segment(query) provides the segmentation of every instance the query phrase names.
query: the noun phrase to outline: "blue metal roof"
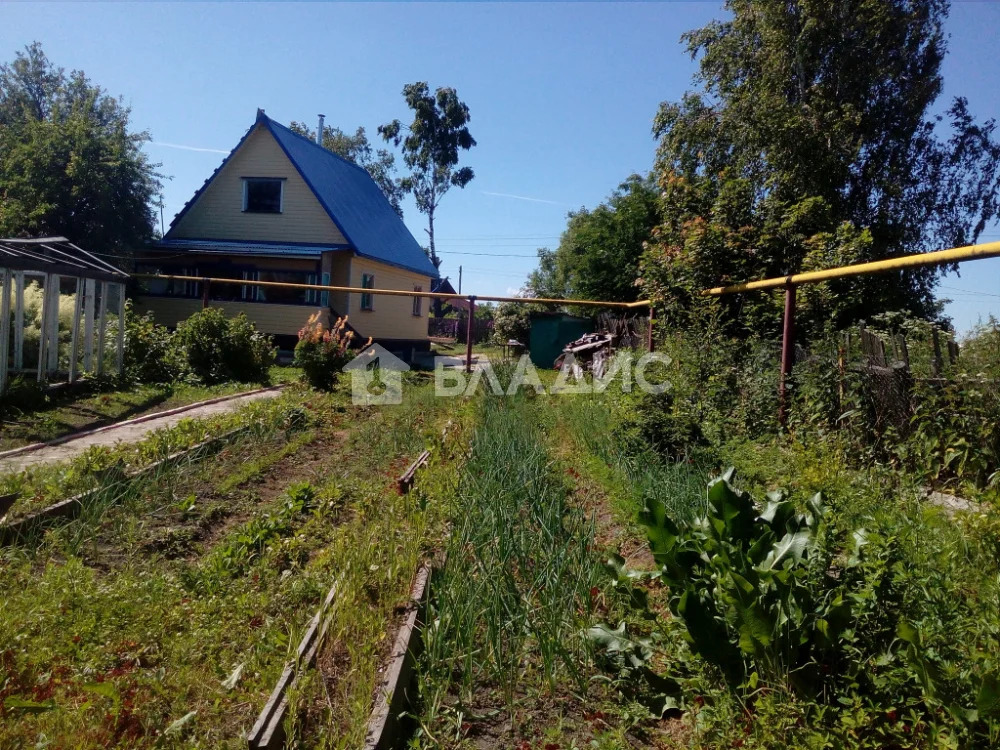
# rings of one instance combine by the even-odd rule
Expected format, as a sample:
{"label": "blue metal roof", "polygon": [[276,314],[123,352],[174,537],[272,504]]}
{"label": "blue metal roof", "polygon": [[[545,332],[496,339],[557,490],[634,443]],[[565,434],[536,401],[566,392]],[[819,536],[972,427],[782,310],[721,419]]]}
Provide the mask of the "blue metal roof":
{"label": "blue metal roof", "polygon": [[164,251],[177,250],[215,254],[226,254],[312,258],[319,258],[324,251],[344,251],[352,249],[347,245],[302,243],[278,243],[274,242],[202,239],[186,239],[165,239],[155,243],[155,249]]}
{"label": "blue metal roof", "polygon": [[[243,143],[257,125],[264,124],[310,188],[324,209],[358,255],[435,278],[439,273],[377,185],[365,169],[333,153],[266,116],[263,110],[259,110],[255,124],[175,218],[172,226],[185,214]],[[168,231],[166,239],[157,244],[160,248],[177,241],[170,238]],[[242,242],[233,244],[244,246],[259,244]]]}
{"label": "blue metal roof", "polygon": [[258,117],[268,128],[337,226],[359,255],[434,277],[438,277],[438,272],[377,185],[365,169],[337,155],[269,118],[261,112]]}

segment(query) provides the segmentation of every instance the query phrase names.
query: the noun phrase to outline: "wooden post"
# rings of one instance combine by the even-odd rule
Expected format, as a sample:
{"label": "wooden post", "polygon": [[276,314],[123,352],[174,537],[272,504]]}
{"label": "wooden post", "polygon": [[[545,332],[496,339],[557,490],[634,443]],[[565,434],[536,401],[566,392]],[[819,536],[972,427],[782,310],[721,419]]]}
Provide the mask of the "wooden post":
{"label": "wooden post", "polygon": [[472,354],[474,326],[475,304],[475,297],[471,295],[468,299],[469,303],[469,307],[467,325],[467,341],[466,364],[466,373],[472,373]]}
{"label": "wooden post", "polygon": [[206,278],[202,280],[202,301],[203,309],[207,309],[209,305],[210,295],[210,281]]}
{"label": "wooden post", "polygon": [[647,352],[654,352],[654,309],[651,302],[649,309],[648,323],[647,340]]}
{"label": "wooden post", "polygon": [[116,362],[116,374],[120,377],[123,373],[123,364],[125,337],[125,284],[116,284],[118,295],[118,322],[117,339]]}
{"label": "wooden post", "polygon": [[69,361],[69,382],[72,383],[76,381],[78,366],[79,340],[80,317],[81,319],[84,291],[84,278],[78,277],[76,281],[74,312],[72,327],[70,352]]}
{"label": "wooden post", "polygon": [[98,334],[97,351],[96,374],[100,377],[104,372],[104,365],[106,338],[107,316],[107,299],[110,286],[108,282],[101,282],[100,289],[100,298],[98,318]]}
{"label": "wooden post", "polygon": [[796,293],[796,287],[790,284],[785,287],[785,304],[782,341],[781,366],[779,385],[779,423],[782,428],[787,427],[787,382],[792,370],[794,359],[794,324]]}
{"label": "wooden post", "polygon": [[84,361],[83,365],[84,371],[89,373],[93,372],[94,327],[95,319],[95,298],[96,284],[95,280],[87,278],[84,284]]}
{"label": "wooden post", "polygon": [[0,283],[3,287],[0,291],[0,396],[6,391],[8,376],[10,333],[10,321],[12,289],[12,275],[9,269],[0,269]]}
{"label": "wooden post", "polygon": [[24,314],[24,271],[16,271],[14,274],[15,288],[14,313],[14,369],[18,371],[23,370],[23,354],[24,332],[23,318]]}

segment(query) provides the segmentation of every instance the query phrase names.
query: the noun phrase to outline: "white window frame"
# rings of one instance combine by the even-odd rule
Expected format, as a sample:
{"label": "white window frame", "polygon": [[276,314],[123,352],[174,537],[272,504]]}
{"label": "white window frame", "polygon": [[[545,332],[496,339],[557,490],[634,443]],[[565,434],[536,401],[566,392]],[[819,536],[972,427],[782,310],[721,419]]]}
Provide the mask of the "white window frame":
{"label": "white window frame", "polygon": [[[422,306],[423,298],[418,296],[413,298],[412,316],[421,317],[422,315]],[[415,285],[412,291],[419,292],[423,292],[422,285]]]}
{"label": "white window frame", "polygon": [[[368,293],[362,293],[360,307],[361,311],[374,311],[374,301],[375,295]],[[363,272],[361,283],[362,288],[370,289],[375,288],[375,274],[371,273]]]}
{"label": "white window frame", "polygon": [[[259,301],[258,294],[260,287],[255,286],[241,285],[241,298],[245,301],[250,301],[255,302]],[[244,270],[242,274],[243,280],[255,281],[259,281],[259,271],[255,270]]]}
{"label": "white window frame", "polygon": [[[314,304],[323,307],[329,307],[329,291],[324,291],[311,289],[306,292],[306,299],[308,304]],[[308,273],[307,284],[321,284],[325,286],[330,285],[330,273],[324,272],[319,276],[315,273]]]}
{"label": "white window frame", "polygon": [[250,212],[247,210],[248,196],[248,183],[251,181],[264,181],[277,182],[279,185],[279,208],[278,215],[284,214],[284,188],[285,178],[263,177],[242,177],[242,213],[250,213],[267,215],[271,212]]}

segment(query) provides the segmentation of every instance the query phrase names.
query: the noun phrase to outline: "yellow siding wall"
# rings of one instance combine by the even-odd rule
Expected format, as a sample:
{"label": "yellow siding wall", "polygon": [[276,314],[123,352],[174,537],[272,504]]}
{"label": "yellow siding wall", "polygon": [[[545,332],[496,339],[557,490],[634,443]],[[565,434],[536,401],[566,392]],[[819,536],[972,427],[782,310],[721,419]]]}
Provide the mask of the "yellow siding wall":
{"label": "yellow siding wall", "polygon": [[[222,309],[226,317],[234,317],[242,312],[246,314],[259,330],[265,333],[278,335],[296,335],[311,315],[319,310],[323,313],[321,320],[325,326],[330,324],[328,310],[301,305],[288,305],[244,302],[231,302],[211,301],[210,306]],[[175,299],[163,297],[137,296],[134,300],[135,311],[140,314],[151,311],[156,322],[172,328],[202,308],[201,300]]]}
{"label": "yellow siding wall", "polygon": [[[413,298],[382,295],[374,295],[374,311],[360,311],[360,294],[350,294],[350,323],[361,336],[379,339],[426,339],[428,335],[428,299],[423,299],[420,317],[412,314]],[[425,293],[430,290],[430,277],[356,256],[351,261],[350,287],[362,287],[362,273],[373,273],[375,277],[374,287],[381,289],[399,289],[412,290],[419,285]]]}
{"label": "yellow siding wall", "polygon": [[133,298],[134,311],[141,316],[150,311],[156,323],[173,328],[180,322],[202,309],[202,300],[188,299],[172,299],[167,297],[145,296],[137,296]]}
{"label": "yellow siding wall", "polygon": [[[315,196],[266,128],[259,124],[186,214],[168,231],[168,238],[209,239],[343,244],[347,242]],[[243,213],[243,177],[270,177],[285,178],[282,214]]]}

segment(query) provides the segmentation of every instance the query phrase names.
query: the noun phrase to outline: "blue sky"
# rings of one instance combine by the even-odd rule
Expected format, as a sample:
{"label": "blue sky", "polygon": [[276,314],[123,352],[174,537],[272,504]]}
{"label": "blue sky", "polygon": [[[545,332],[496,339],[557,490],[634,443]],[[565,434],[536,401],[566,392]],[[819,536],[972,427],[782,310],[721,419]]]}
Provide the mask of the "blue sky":
{"label": "blue sky", "polygon": [[[165,185],[166,224],[252,124],[257,106],[282,123],[300,119],[314,128],[318,112],[345,131],[363,125],[373,137],[378,124],[407,115],[401,95],[403,84],[418,80],[455,87],[472,112],[471,130],[479,144],[464,160],[477,172],[467,189],[450,191],[439,209],[436,225],[443,272],[457,281],[459,265],[463,266],[463,292],[502,294],[518,289],[533,266],[536,247],[556,245],[569,210],[596,205],[629,174],[650,169],[655,146],[649,129],[659,101],[677,99],[690,85],[694,66],[679,44],[679,34],[722,14],[716,2],[665,3],[349,4],[304,3],[238,4],[72,4],[6,3],[0,6],[0,59],[8,60],[28,42],[39,40],[55,64],[79,69],[132,106],[134,125],[153,134],[147,151],[171,178]],[[955,3],[948,26],[951,52],[944,66],[945,96],[965,95],[978,117],[1000,117],[1000,93],[986,51],[994,46],[1000,26],[1000,6],[986,2]],[[947,308],[961,331],[991,312],[1000,318],[1000,259],[967,264],[960,278],[946,277],[939,292],[955,301]],[[409,203],[404,217],[414,236],[423,243],[425,218]],[[1000,240],[998,228],[982,240]]]}

